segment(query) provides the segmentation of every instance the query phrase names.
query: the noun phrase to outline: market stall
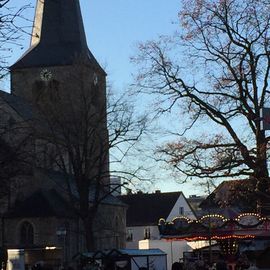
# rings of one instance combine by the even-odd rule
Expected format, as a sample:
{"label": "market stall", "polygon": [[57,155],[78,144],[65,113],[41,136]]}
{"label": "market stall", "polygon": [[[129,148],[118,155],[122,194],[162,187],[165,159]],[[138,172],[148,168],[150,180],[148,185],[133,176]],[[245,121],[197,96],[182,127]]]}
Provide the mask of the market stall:
{"label": "market stall", "polygon": [[74,259],[80,264],[80,269],[94,269],[117,270],[167,270],[167,261],[166,254],[162,251],[158,249],[147,249],[143,250],[135,249],[115,249],[111,250],[98,251],[94,253],[89,253],[77,254]]}

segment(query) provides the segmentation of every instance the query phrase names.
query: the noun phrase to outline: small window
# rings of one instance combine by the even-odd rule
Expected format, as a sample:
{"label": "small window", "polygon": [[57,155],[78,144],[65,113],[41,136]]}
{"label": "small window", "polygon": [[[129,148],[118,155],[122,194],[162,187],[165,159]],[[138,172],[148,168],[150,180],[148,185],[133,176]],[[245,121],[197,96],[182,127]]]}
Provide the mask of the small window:
{"label": "small window", "polygon": [[32,224],[30,224],[30,223],[26,221],[22,223],[20,227],[20,243],[24,245],[33,245],[34,243],[34,230]]}
{"label": "small window", "polygon": [[144,239],[150,239],[151,235],[150,232],[150,228],[145,228],[144,231]]}
{"label": "small window", "polygon": [[129,229],[127,231],[127,235],[126,240],[129,241],[133,241],[133,230]]}
{"label": "small window", "polygon": [[184,207],[179,207],[179,215],[184,215]]}

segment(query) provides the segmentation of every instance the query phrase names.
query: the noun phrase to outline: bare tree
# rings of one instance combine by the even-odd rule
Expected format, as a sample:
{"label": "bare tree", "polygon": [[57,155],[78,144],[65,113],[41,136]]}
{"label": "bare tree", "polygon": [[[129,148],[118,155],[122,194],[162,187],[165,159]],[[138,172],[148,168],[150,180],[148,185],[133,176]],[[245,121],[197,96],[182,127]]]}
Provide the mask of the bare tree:
{"label": "bare tree", "polygon": [[[23,119],[18,120],[18,114],[14,117],[10,116],[7,110],[7,105],[4,99],[2,99],[2,94],[1,92],[0,101],[0,111],[1,115],[0,120],[0,161],[1,197],[10,195],[11,190],[11,186],[14,182],[15,177],[26,171],[26,168],[23,168],[29,160],[26,156],[26,147],[24,146],[28,144],[29,137],[31,133],[28,128],[29,127]],[[14,47],[22,46],[21,43],[23,40],[23,35],[28,33],[29,21],[25,16],[25,11],[32,6],[26,2],[19,6],[13,6],[14,1],[10,0],[0,0],[0,81],[8,72],[8,59],[11,55]],[[11,136],[12,132],[18,135],[20,132],[20,136]]]}
{"label": "bare tree", "polygon": [[[0,100],[0,169],[1,167],[0,174],[1,185],[0,192],[0,201],[4,200],[7,204],[2,205],[2,212],[6,210],[4,206],[9,207],[12,192],[18,187],[20,176],[28,174],[31,170],[32,162],[33,158],[31,149],[32,143],[33,130],[30,124],[31,121],[23,118],[9,106],[2,97],[10,95],[6,93],[1,93]],[[19,103],[18,99],[16,103]]]}
{"label": "bare tree", "polygon": [[[168,112],[177,108],[188,117],[189,121],[183,132],[179,132],[179,138],[159,149],[159,154],[177,171],[189,178],[197,177],[204,178],[222,179],[239,177],[254,178],[257,195],[265,198],[269,188],[269,174],[267,164],[269,137],[265,136],[265,131],[260,129],[260,110],[269,105],[270,41],[269,25],[270,21],[270,1],[243,0],[193,0],[183,2],[179,16],[182,28],[181,32],[171,37],[163,37],[157,42],[151,41],[139,46],[139,55],[133,60],[141,66],[137,81],[141,91],[158,95],[160,99],[159,107],[161,112]],[[186,136],[191,129],[193,133],[191,138]]]}
{"label": "bare tree", "polygon": [[[0,226],[1,230],[0,239],[1,246],[0,250],[0,259],[5,270],[6,266],[7,255],[5,247],[4,218],[4,213],[10,210],[12,203],[16,197],[16,193],[24,184],[24,179],[26,176],[31,174],[33,162],[32,147],[33,130],[30,124],[30,119],[25,119],[15,111],[9,103],[4,99],[10,95],[1,91],[0,96],[0,184],[0,205],[1,203],[0,217],[1,221]],[[16,100],[18,104],[20,100]],[[8,100],[11,101],[12,97]]]}
{"label": "bare tree", "polygon": [[[101,96],[96,95],[101,92],[92,85],[92,89],[85,85],[83,80],[77,80],[76,97],[65,92],[65,97],[61,98],[47,95],[38,101],[39,107],[41,114],[41,132],[38,137],[40,141],[40,149],[46,152],[50,160],[50,164],[54,169],[59,170],[65,175],[66,182],[65,187],[73,209],[83,223],[87,250],[95,250],[94,222],[100,206],[104,201],[117,187],[110,188],[110,173],[109,164],[121,162],[136,142],[140,140],[146,125],[146,117],[141,117],[137,118],[133,114],[132,107],[122,98],[112,100],[112,96],[108,97],[108,102]],[[44,93],[51,88],[54,96],[57,91],[55,91],[56,82],[44,83]],[[114,156],[109,162],[109,152],[114,149]],[[133,173],[121,171],[120,173],[127,176]],[[82,70],[85,68],[81,66],[77,70]]]}
{"label": "bare tree", "polygon": [[0,0],[0,57],[1,55],[0,64],[0,79],[8,73],[8,59],[13,51],[13,47],[14,48],[19,46],[22,47],[23,39],[24,34],[30,34],[29,30],[31,25],[24,12],[31,7],[30,3],[26,1],[19,6],[13,5],[14,1],[10,0]]}
{"label": "bare tree", "polygon": [[[0,196],[1,203],[6,202],[1,205],[2,209],[1,212],[6,211],[10,206],[12,194],[22,183],[20,177],[30,174],[33,163],[33,155],[32,146],[34,130],[31,125],[31,119],[25,119],[11,108],[8,103],[1,97],[10,95],[6,93],[1,93],[0,100],[0,176],[1,183]],[[17,100],[17,104],[21,101]]]}

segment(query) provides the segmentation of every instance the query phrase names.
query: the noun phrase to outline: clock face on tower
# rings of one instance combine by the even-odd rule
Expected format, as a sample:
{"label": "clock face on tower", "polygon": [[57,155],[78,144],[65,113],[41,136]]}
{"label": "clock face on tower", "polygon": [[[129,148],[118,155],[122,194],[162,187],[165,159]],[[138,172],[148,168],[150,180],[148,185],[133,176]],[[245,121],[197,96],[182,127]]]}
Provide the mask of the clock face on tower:
{"label": "clock face on tower", "polygon": [[44,69],[40,72],[40,76],[41,80],[46,81],[50,81],[52,78],[52,72],[48,69]]}

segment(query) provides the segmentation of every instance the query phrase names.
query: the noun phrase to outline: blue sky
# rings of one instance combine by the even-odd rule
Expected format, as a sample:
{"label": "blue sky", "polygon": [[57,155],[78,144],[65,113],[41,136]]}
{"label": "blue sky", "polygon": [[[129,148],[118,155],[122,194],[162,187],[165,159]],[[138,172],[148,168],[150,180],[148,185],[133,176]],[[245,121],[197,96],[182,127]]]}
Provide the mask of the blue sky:
{"label": "blue sky", "polygon": [[[136,53],[136,45],[140,42],[155,39],[164,34],[171,34],[180,27],[177,23],[177,17],[181,1],[179,0],[84,0],[80,0],[88,44],[89,48],[96,58],[105,69],[108,74],[108,81],[113,84],[113,88],[123,92],[132,82],[132,75],[135,71],[134,67],[130,62],[130,57]],[[163,191],[170,191],[183,190],[186,195],[199,193],[200,191],[190,187],[190,185],[177,185],[168,174],[164,174],[165,179],[151,186],[151,190],[160,189]],[[24,52],[16,47],[10,60],[11,64]],[[25,51],[28,47],[30,37],[26,36],[23,42]],[[27,15],[29,19],[33,19],[34,9],[31,9]],[[13,0],[14,5],[21,5],[21,0]],[[35,6],[35,0],[28,0]],[[8,88],[8,82],[3,86]]]}
{"label": "blue sky", "polygon": [[[132,82],[132,75],[135,71],[134,65],[130,64],[130,57],[136,53],[136,45],[140,42],[156,39],[161,35],[171,34],[179,30],[178,17],[178,12],[180,9],[181,0],[89,0],[91,1],[81,0],[81,5],[89,48],[101,64],[105,67],[108,74],[108,80],[113,83],[113,87],[122,91]],[[189,184],[181,185],[177,185],[168,172],[163,172],[158,176],[162,175],[161,180],[154,185],[147,186],[152,190],[159,189],[163,191],[170,191],[183,190],[186,195],[199,193],[202,191]]]}
{"label": "blue sky", "polygon": [[81,0],[81,4],[89,46],[91,50],[98,60],[105,66],[108,73],[108,79],[119,87],[123,87],[131,81],[131,75],[133,68],[128,59],[135,53],[136,43],[157,38],[159,35],[172,33],[176,29],[176,25],[171,22],[177,22],[177,13],[179,9],[180,0],[171,0],[167,1],[163,0],[97,0]]}
{"label": "blue sky", "polygon": [[[89,48],[103,67],[105,67],[108,74],[108,79],[118,87],[122,88],[131,83],[131,75],[134,70],[129,60],[136,50],[136,43],[157,38],[160,35],[172,33],[178,26],[172,22],[177,22],[177,15],[181,0],[135,0],[80,0],[81,6]],[[28,49],[30,36],[26,36],[23,42],[24,50],[15,47],[13,55],[9,60],[11,64],[21,55],[23,51]],[[29,20],[33,19],[34,11],[32,7],[26,14]],[[21,0],[11,0],[12,6],[22,6]],[[28,0],[24,3],[31,3],[33,7],[35,6],[36,0]]]}

